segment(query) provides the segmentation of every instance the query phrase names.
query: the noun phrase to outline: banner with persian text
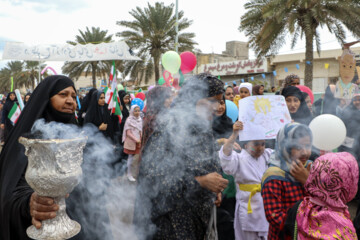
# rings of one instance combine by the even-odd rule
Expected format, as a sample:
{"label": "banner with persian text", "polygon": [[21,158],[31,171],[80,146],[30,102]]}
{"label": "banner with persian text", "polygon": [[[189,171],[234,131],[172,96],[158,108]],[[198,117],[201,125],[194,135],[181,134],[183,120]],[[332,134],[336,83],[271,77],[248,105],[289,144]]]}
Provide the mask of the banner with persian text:
{"label": "banner with persian text", "polygon": [[215,76],[220,75],[222,76],[227,75],[235,75],[246,74],[259,73],[263,73],[268,71],[266,59],[263,59],[259,60],[240,60],[228,62],[215,63],[209,64],[202,64],[200,67],[200,72],[204,72],[209,73]]}
{"label": "banner with persian text", "polygon": [[131,50],[124,41],[120,41],[116,42],[95,44],[88,44],[84,45],[80,44],[75,45],[65,44],[56,44],[34,45],[29,45],[24,43],[14,42],[7,42],[4,49],[2,59],[20,60],[39,61],[67,61],[71,62],[82,61],[90,61],[113,60],[142,60],[138,57],[134,56]]}

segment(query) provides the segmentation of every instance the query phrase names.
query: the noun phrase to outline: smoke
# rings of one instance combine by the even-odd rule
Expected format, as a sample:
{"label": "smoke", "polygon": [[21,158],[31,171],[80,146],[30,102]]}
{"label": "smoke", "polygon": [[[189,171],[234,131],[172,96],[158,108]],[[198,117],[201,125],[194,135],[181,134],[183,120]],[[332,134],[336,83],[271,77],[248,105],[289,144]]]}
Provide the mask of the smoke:
{"label": "smoke", "polygon": [[[211,213],[209,206],[213,206],[214,194],[207,190],[200,188],[197,184],[195,178],[216,171],[219,164],[217,153],[211,149],[214,143],[211,132],[211,117],[213,113],[213,104],[204,100],[208,95],[209,90],[205,81],[201,81],[195,77],[187,80],[174,101],[170,109],[165,109],[156,116],[157,126],[155,131],[148,141],[144,149],[141,162],[134,214],[135,229],[139,240],[147,239],[154,234],[156,228],[155,224],[165,226],[168,220],[163,219],[172,219],[174,215],[189,216],[191,211],[196,212],[198,220]],[[164,100],[156,104],[164,105]],[[186,217],[183,221],[188,221]],[[168,235],[175,234],[169,232]]]}
{"label": "smoke", "polygon": [[135,191],[135,186],[126,181],[121,181],[117,177],[118,174],[113,167],[119,156],[115,154],[115,146],[92,124],[86,125],[82,128],[73,125],[54,122],[46,123],[42,118],[34,123],[31,134],[34,138],[49,139],[71,139],[81,137],[87,137],[87,143],[84,151],[82,168],[83,174],[80,182],[71,193],[67,201],[67,211],[70,218],[80,223],[82,229],[79,234],[83,234],[82,239],[100,239],[104,240],[121,239],[136,239],[133,231],[131,227],[132,219],[132,211],[134,203]]}

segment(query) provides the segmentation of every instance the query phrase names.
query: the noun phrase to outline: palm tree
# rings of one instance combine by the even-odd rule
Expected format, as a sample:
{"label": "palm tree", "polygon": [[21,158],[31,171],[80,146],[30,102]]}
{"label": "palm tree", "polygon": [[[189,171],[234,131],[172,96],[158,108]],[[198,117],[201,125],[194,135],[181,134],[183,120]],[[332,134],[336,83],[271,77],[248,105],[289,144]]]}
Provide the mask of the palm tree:
{"label": "palm tree", "polygon": [[241,23],[239,30],[244,32],[249,38],[249,46],[253,48],[258,57],[276,54],[281,47],[285,44],[285,37],[289,32],[292,37],[291,47],[293,48],[299,38],[305,37],[306,45],[306,51],[305,56],[307,61],[312,64],[305,64],[305,83],[308,87],[312,87],[313,67],[313,44],[315,39],[317,51],[320,55],[320,41],[319,28],[327,28],[331,33],[335,35],[338,41],[342,44],[344,43],[346,36],[345,28],[349,30],[355,37],[360,37],[360,17],[360,2],[352,0],[251,0],[245,4],[246,13],[241,18]]}
{"label": "palm tree", "polygon": [[[100,77],[104,78],[110,73],[105,71],[109,68],[109,61],[88,61],[86,62],[66,62],[62,68],[62,72],[69,75],[70,78],[77,79],[85,72],[85,78],[91,73],[93,87],[96,87],[96,76],[100,76]],[[91,32],[87,26],[85,33],[79,29],[80,35],[76,35],[76,41],[67,41],[70,45],[93,43],[91,44],[98,44],[104,42],[108,42],[112,41],[112,35],[107,35],[108,31],[106,30],[101,30],[99,28],[91,27]]]}
{"label": "palm tree", "polygon": [[[137,7],[128,13],[135,19],[132,21],[117,21],[118,25],[130,29],[117,33],[117,35],[123,38],[131,48],[135,50],[137,54],[144,62],[139,62],[134,61],[125,63],[125,73],[130,73],[130,77],[136,77],[139,84],[144,78],[146,83],[155,71],[155,80],[159,79],[160,75],[159,68],[161,54],[169,50],[175,49],[175,42],[176,32],[175,28],[176,22],[176,18],[173,12],[174,8],[173,4],[166,6],[162,3],[156,2],[154,6],[148,4],[147,8],[142,9]],[[193,22],[184,17],[184,12],[180,11],[178,14],[178,28],[179,32],[178,41],[179,45],[178,46],[179,51],[191,51],[197,43],[193,39],[196,35],[193,33],[179,33],[189,27]]]}
{"label": "palm tree", "polygon": [[[24,73],[26,77],[26,80],[24,84],[26,88],[32,87],[32,89],[35,89],[35,78],[39,83],[39,62],[35,61],[25,61]],[[46,66],[45,64],[41,64],[40,67],[40,72]]]}
{"label": "palm tree", "polygon": [[18,88],[24,85],[24,83],[26,80],[26,78],[23,72],[24,68],[24,62],[20,61],[11,61],[6,64],[6,65],[0,72],[0,88],[4,90],[5,91],[9,91],[11,88],[11,77],[13,77],[14,83],[14,89]]}

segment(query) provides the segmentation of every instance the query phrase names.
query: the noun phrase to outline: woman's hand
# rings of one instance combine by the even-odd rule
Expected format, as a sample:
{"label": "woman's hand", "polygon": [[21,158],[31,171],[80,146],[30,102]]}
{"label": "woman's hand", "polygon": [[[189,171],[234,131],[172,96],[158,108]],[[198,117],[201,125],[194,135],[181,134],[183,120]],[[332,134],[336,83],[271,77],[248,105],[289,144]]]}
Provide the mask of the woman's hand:
{"label": "woman's hand", "polygon": [[306,169],[303,164],[302,164],[300,160],[297,160],[292,162],[290,172],[293,177],[299,182],[303,185],[304,185],[309,175],[311,165],[310,163]]}
{"label": "woman's hand", "polygon": [[29,204],[30,206],[30,214],[32,218],[32,224],[38,229],[42,228],[41,227],[41,221],[51,219],[56,217],[56,214],[59,209],[59,205],[55,204],[53,199],[48,197],[44,197],[38,196],[35,192],[31,195]]}
{"label": "woman's hand", "polygon": [[102,131],[106,131],[107,127],[107,124],[103,123],[99,126],[99,130]]}
{"label": "woman's hand", "polygon": [[216,172],[215,172],[202,176],[198,176],[194,178],[199,182],[200,186],[213,192],[218,194],[218,193],[222,192],[226,188],[228,184],[228,180],[223,178],[221,175]]}
{"label": "woman's hand", "polygon": [[217,198],[214,203],[217,207],[220,207],[222,200],[222,193],[218,193],[217,196]]}

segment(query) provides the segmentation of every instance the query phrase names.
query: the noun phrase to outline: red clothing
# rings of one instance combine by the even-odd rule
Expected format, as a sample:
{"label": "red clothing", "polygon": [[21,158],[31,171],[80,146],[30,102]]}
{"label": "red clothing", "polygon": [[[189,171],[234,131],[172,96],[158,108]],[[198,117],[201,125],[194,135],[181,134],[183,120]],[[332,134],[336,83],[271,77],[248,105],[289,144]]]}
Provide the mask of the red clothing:
{"label": "red clothing", "polygon": [[304,198],[304,189],[302,185],[295,185],[294,183],[280,180],[273,179],[265,183],[261,191],[262,196],[265,210],[266,217],[270,225],[268,235],[268,240],[280,240],[279,234],[283,229],[286,218],[287,212],[296,202]]}
{"label": "red clothing", "polygon": [[124,153],[131,155],[140,154],[141,146],[141,144],[137,143],[136,144],[136,148],[135,150],[131,150],[124,148]]}

